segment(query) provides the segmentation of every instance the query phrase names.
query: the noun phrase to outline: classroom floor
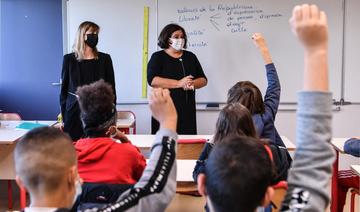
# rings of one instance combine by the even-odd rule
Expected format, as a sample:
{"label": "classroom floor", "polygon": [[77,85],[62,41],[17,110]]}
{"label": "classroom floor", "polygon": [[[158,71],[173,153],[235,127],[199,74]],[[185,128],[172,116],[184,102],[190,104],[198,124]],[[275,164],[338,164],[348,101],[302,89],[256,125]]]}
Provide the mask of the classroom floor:
{"label": "classroom floor", "polygon": [[[177,194],[173,200],[170,205],[165,212],[185,212],[204,211],[205,199],[201,197],[196,197],[184,195]],[[7,181],[0,181],[0,212],[6,211],[10,212],[7,207],[8,202],[7,201]],[[13,196],[14,206],[12,212],[19,211],[19,193],[16,185],[14,183],[13,188]],[[350,212],[350,193],[348,193],[347,200],[344,210],[344,212]],[[355,211],[360,211],[360,198],[358,195],[356,199]],[[29,199],[28,202],[29,204]]]}

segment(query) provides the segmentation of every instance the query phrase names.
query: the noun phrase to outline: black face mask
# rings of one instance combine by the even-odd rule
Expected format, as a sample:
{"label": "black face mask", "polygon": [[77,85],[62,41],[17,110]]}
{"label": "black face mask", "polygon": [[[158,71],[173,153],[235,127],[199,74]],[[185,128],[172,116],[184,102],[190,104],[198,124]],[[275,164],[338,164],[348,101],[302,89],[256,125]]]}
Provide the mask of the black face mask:
{"label": "black face mask", "polygon": [[85,42],[89,47],[94,48],[95,48],[98,42],[98,35],[96,34],[87,34],[87,40],[85,40]]}

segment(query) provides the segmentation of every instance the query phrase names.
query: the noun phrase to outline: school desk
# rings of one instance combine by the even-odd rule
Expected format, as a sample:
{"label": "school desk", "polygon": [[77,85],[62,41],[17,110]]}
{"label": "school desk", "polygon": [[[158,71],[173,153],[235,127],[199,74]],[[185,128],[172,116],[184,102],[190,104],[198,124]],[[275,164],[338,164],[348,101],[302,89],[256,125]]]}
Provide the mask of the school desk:
{"label": "school desk", "polygon": [[[0,131],[0,180],[14,180],[16,176],[14,166],[14,161],[13,154],[16,143],[20,138],[28,132],[28,130],[20,129],[15,128],[23,123],[36,123],[51,126],[55,125],[57,121],[9,121],[1,120]],[[23,209],[26,205],[26,193],[23,189],[20,192],[20,207]]]}
{"label": "school desk", "polygon": [[197,188],[196,184],[193,179],[192,175],[194,168],[196,164],[196,160],[181,160],[177,159],[177,169],[176,176],[177,186],[176,191],[177,193],[186,194],[197,194]]}
{"label": "school desk", "polygon": [[351,165],[351,170],[359,176],[360,176],[360,165]]}
{"label": "school desk", "polygon": [[[133,145],[137,146],[138,148],[147,150],[150,149],[155,139],[155,135],[147,134],[135,134],[137,135],[129,134],[131,135],[126,135]],[[205,139],[210,140],[212,137],[212,135],[178,135],[178,139]]]}
{"label": "school desk", "polygon": [[[132,144],[138,147],[146,157],[149,153],[150,149],[155,138],[155,135],[149,135],[141,134],[143,135],[138,134],[136,135],[127,135],[128,139],[132,142]],[[212,135],[179,135],[178,138],[181,139],[205,139],[209,141],[214,136]],[[296,145],[289,140],[286,136],[281,136],[282,139],[286,147],[289,151],[293,151],[296,149]]]}
{"label": "school desk", "polygon": [[[194,182],[192,175],[194,168],[196,164],[196,160],[179,160],[178,158],[177,163],[177,172],[176,177],[177,177],[176,181],[179,182]],[[149,159],[147,159],[146,161],[148,164]]]}
{"label": "school desk", "polygon": [[17,129],[15,127],[22,123],[27,122],[37,123],[46,125],[50,126],[54,125],[57,121],[1,121],[0,132],[0,180],[10,180],[15,179],[14,162],[13,157],[13,153],[15,146],[17,140],[24,135],[29,130]]}

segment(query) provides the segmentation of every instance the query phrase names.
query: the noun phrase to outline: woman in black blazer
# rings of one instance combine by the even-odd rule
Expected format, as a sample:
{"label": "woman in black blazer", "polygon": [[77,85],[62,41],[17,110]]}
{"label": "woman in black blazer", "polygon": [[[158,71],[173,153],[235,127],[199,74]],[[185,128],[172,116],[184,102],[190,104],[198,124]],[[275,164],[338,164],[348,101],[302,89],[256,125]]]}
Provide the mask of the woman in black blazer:
{"label": "woman in black blazer", "polygon": [[62,73],[61,75],[62,83],[60,97],[61,114],[62,114],[64,126],[64,131],[70,135],[74,142],[83,136],[83,127],[80,118],[80,110],[75,93],[78,86],[80,86],[94,82],[100,79],[104,79],[104,81],[112,85],[113,91],[116,98],[114,72],[112,62],[110,55],[98,51],[96,47],[98,40],[99,26],[92,22],[87,21],[80,24],[73,47],[73,52],[64,56],[63,61]]}

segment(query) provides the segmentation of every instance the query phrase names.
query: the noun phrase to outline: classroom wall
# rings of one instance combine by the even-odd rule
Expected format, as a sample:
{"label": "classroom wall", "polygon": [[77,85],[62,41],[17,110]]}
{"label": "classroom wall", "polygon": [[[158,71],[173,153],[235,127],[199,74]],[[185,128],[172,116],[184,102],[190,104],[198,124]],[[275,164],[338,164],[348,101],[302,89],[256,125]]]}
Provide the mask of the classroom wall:
{"label": "classroom wall", "polygon": [[55,119],[59,111],[59,87],[52,86],[51,83],[59,80],[62,62],[63,51],[62,38],[62,0],[1,0],[0,15],[0,50],[0,109],[6,112],[15,112],[20,113],[23,119]]}

